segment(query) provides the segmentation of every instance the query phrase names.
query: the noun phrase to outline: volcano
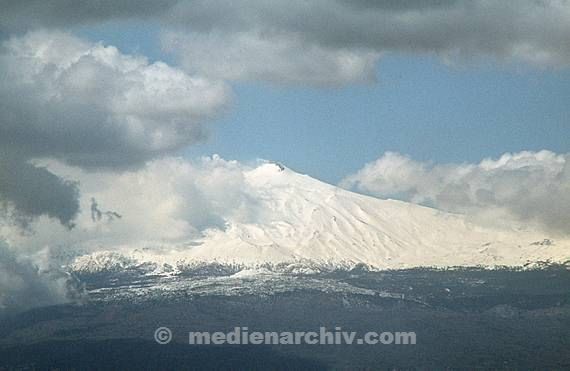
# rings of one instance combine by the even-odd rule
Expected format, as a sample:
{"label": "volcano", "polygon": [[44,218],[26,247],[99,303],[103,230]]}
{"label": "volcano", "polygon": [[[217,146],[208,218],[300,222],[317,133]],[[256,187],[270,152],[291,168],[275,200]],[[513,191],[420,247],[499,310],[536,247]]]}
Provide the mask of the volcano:
{"label": "volcano", "polygon": [[449,213],[403,201],[379,199],[348,191],[295,172],[277,163],[264,163],[245,172],[246,184],[255,191],[256,212],[255,223],[241,221],[235,217],[227,219],[223,228],[209,228],[198,238],[176,246],[162,246],[101,251],[76,257],[71,265],[74,270],[98,270],[150,263],[158,268],[210,263],[251,267],[295,264],[340,267],[351,267],[361,264],[378,269],[395,269],[419,267],[480,266],[520,266],[544,262],[564,262],[570,258],[568,240],[556,240],[538,231],[513,228],[490,228],[472,223],[463,215]]}

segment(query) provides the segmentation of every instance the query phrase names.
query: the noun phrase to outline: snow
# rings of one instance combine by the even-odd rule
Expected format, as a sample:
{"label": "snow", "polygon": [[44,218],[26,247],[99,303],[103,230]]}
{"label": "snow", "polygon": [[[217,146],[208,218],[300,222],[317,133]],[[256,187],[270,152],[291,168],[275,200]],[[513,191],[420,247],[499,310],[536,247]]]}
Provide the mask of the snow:
{"label": "snow", "polygon": [[230,276],[233,278],[253,278],[259,276],[267,275],[271,275],[276,274],[273,272],[266,268],[259,268],[255,269],[245,269],[238,272]]}
{"label": "snow", "polygon": [[[347,191],[295,172],[279,164],[267,163],[246,172],[246,183],[258,193],[259,211],[255,223],[247,223],[237,220],[227,220],[226,229],[210,229],[201,238],[176,247],[162,247],[106,252],[110,256],[122,255],[121,265],[128,261],[174,266],[178,266],[184,262],[214,262],[218,264],[230,264],[254,268],[262,265],[287,263],[304,265],[351,266],[361,263],[380,269],[390,269],[426,266],[444,267],[449,266],[522,266],[528,263],[543,261],[562,262],[570,259],[570,241],[551,237],[538,231],[494,229],[469,223],[464,216],[442,212],[434,209],[400,201],[379,199]],[[106,266],[113,265],[107,257],[98,256],[94,258],[79,257],[74,268],[88,269],[90,264],[100,262]],[[263,271],[244,271],[243,275],[259,274]],[[549,240],[549,244],[537,242]]]}

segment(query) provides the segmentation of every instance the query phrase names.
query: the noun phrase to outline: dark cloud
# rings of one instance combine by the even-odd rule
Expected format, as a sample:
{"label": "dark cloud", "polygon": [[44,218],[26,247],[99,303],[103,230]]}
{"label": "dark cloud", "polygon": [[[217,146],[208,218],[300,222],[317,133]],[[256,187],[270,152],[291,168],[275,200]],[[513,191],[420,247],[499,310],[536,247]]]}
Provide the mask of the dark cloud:
{"label": "dark cloud", "polygon": [[505,62],[520,61],[539,66],[552,66],[567,67],[570,63],[570,3],[566,1],[537,1],[533,0],[513,1],[353,1],[295,0],[284,2],[253,0],[239,1],[203,1],[182,2],[168,15],[169,27],[176,32],[165,37],[165,44],[180,54],[182,63],[190,70],[230,79],[255,79],[289,83],[340,84],[374,80],[374,63],[383,52],[429,53],[437,55],[448,61],[489,57]]}
{"label": "dark cloud", "polygon": [[151,20],[162,26],[165,47],[179,55],[181,63],[189,70],[213,77],[234,80],[259,80],[280,83],[303,83],[317,85],[333,85],[373,81],[376,62],[384,52],[402,52],[435,54],[449,61],[487,57],[506,62],[521,61],[539,66],[567,67],[570,63],[570,2],[563,0],[509,0],[501,1],[437,0],[415,1],[379,0],[296,0],[284,1],[244,0],[238,1],[218,0],[105,1],[83,2],[54,0],[48,1],[7,2],[0,17],[0,30],[42,27],[66,27],[120,19]]}
{"label": "dark cloud", "polygon": [[399,11],[412,9],[421,10],[427,10],[435,8],[448,8],[456,5],[463,0],[379,0],[342,0],[341,2],[346,6],[358,9],[379,9],[391,11],[399,10]]}
{"label": "dark cloud", "polygon": [[77,184],[60,178],[44,168],[35,166],[19,159],[14,159],[4,156],[0,161],[0,201],[1,209],[15,221],[25,225],[32,218],[44,215],[57,219],[63,224],[72,227],[72,222],[79,210],[79,203],[78,199],[79,193]]}
{"label": "dark cloud", "polygon": [[95,198],[91,198],[91,206],[90,204],[91,218],[92,222],[98,222],[102,220],[104,215],[106,217],[106,221],[111,221],[122,218],[122,215],[114,211],[104,211],[100,209],[98,203]]}
{"label": "dark cloud", "polygon": [[64,0],[29,0],[25,1],[11,0],[3,0],[1,4],[2,10],[0,14],[0,29],[15,31],[20,31],[32,28],[45,27],[64,27],[120,19],[143,18],[155,17],[177,2],[176,0],[106,0],[86,1]]}

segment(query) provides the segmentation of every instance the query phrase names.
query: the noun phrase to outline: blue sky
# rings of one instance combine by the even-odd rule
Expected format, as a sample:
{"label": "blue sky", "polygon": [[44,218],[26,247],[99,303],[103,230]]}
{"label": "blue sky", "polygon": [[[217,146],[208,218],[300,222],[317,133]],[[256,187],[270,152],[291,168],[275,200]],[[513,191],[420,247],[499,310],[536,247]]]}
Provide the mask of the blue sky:
{"label": "blue sky", "polygon": [[[247,161],[259,158],[279,161],[296,170],[335,184],[367,162],[379,157],[386,151],[395,151],[409,155],[416,160],[443,163],[477,162],[486,157],[496,157],[506,152],[547,149],[560,153],[570,152],[570,104],[570,73],[567,69],[535,68],[514,63],[506,64],[478,61],[448,66],[436,58],[424,55],[392,53],[381,58],[376,73],[378,82],[332,88],[322,88],[274,84],[259,82],[234,82],[235,104],[223,118],[212,124],[211,136],[207,142],[187,148],[185,156],[193,157],[218,153],[224,158]],[[162,51],[158,39],[158,30],[153,23],[119,23],[79,29],[78,34],[91,40],[117,46],[124,53],[142,54],[153,60],[161,60],[176,64],[171,55]]]}
{"label": "blue sky", "polygon": [[566,101],[570,95],[570,74],[551,71],[510,71],[505,69],[468,67],[448,67],[431,58],[394,56],[384,58],[378,68],[379,82],[373,85],[328,89],[278,87],[256,84],[235,84],[237,100],[235,107],[217,126],[209,143],[188,149],[188,155],[218,153],[224,157],[245,160],[258,157],[280,161],[297,170],[330,182],[336,182],[362,165],[379,157],[386,151],[395,151],[407,154],[418,160],[439,162],[476,162],[486,157],[496,157],[506,152],[547,149],[557,152],[568,152],[570,148],[570,128],[568,124],[570,108]]}

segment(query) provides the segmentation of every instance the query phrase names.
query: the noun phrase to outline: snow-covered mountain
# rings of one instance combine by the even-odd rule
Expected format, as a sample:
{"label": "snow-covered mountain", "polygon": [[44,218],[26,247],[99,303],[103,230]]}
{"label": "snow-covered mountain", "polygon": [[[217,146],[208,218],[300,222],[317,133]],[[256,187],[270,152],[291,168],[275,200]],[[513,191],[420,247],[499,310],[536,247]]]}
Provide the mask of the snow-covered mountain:
{"label": "snow-covered mountain", "polygon": [[348,191],[297,173],[279,164],[265,163],[245,173],[246,183],[256,191],[258,211],[255,224],[227,219],[226,229],[210,229],[200,238],[179,246],[135,248],[98,252],[77,257],[71,266],[74,270],[85,271],[116,269],[147,263],[159,269],[211,263],[251,267],[266,265],[294,266],[351,266],[361,263],[380,269],[426,266],[495,266],[499,265],[520,266],[530,263],[544,261],[563,262],[570,259],[570,244],[568,240],[553,239],[539,232],[485,228],[468,222],[465,217],[401,201],[377,199]]}

